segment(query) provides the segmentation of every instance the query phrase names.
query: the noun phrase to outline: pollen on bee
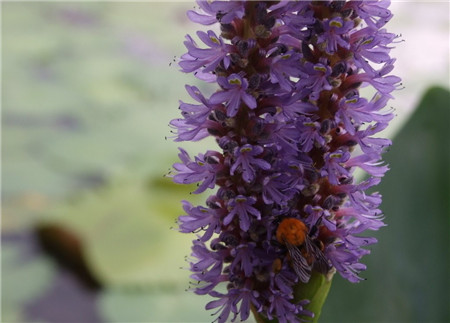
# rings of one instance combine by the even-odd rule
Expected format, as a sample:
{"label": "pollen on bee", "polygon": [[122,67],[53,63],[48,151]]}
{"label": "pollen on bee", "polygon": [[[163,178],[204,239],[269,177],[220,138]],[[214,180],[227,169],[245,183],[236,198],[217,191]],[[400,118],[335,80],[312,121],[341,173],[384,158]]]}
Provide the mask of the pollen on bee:
{"label": "pollen on bee", "polygon": [[281,259],[277,258],[276,258],[272,265],[272,271],[276,273],[279,273],[281,271],[282,267],[282,263]]}
{"label": "pollen on bee", "polygon": [[276,233],[276,237],[279,242],[285,244],[287,243],[294,246],[299,246],[303,244],[305,240],[308,231],[306,226],[301,220],[294,218],[286,218],[281,221],[278,227]]}

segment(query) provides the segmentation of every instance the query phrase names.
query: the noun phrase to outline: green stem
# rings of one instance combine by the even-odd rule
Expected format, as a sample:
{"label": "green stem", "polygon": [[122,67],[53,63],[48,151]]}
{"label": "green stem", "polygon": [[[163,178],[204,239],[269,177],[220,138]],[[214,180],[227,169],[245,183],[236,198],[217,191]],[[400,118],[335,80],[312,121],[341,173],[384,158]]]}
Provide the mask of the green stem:
{"label": "green stem", "polygon": [[[314,317],[311,323],[317,323],[319,319],[321,312],[323,306],[328,295],[332,280],[335,271],[334,269],[326,275],[324,275],[314,271],[308,283],[300,283],[294,286],[294,301],[299,301],[305,299],[310,300],[310,303],[304,308],[314,313]],[[304,317],[305,319],[308,317]]]}
{"label": "green stem", "polygon": [[[306,317],[300,317],[312,323],[317,323],[319,319],[321,312],[323,306],[327,297],[335,270],[331,270],[326,276],[317,272],[313,272],[308,283],[300,283],[294,286],[294,302],[297,302],[306,299],[310,300],[310,303],[304,308],[314,313],[314,318]],[[270,320],[260,313],[257,312],[255,308],[251,305],[251,310],[257,323],[277,323],[277,319]]]}

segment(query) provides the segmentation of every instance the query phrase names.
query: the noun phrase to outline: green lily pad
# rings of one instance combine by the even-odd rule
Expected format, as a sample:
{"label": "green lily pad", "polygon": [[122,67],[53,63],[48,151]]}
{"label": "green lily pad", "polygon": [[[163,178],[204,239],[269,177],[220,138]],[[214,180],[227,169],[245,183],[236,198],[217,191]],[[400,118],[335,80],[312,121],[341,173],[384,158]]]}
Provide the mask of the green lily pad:
{"label": "green lily pad", "polygon": [[[196,81],[192,76],[181,74],[172,59],[184,51],[182,42],[184,33],[195,26],[185,27],[176,13],[184,13],[189,4],[99,3],[6,3],[2,8],[2,45],[3,74],[7,80],[2,90],[2,149],[4,157],[2,165],[2,192],[4,209],[3,222],[11,230],[20,230],[27,227],[53,204],[85,189],[101,186],[111,177],[124,175],[138,179],[149,175],[162,176],[176,159],[177,144],[164,137],[171,136],[168,121],[179,116],[178,99],[187,99],[183,84]],[[175,21],[170,32],[159,33],[159,25],[169,19]],[[41,203],[39,208],[28,204],[29,196],[39,196],[47,203]],[[203,143],[195,149],[202,152],[208,144]],[[187,150],[196,145],[186,144]]]}
{"label": "green lily pad", "polygon": [[[86,258],[95,275],[106,285],[146,285],[166,283],[180,283],[186,281],[188,274],[184,275],[180,273],[179,268],[185,265],[184,259],[190,252],[190,245],[194,235],[184,235],[175,230],[175,220],[177,216],[183,214],[180,201],[183,197],[187,197],[194,188],[173,184],[170,178],[154,182],[147,183],[131,180],[121,180],[103,189],[92,192],[87,192],[78,198],[62,204],[54,209],[44,222],[56,224],[71,230],[79,236],[84,245]],[[205,197],[197,196],[191,198],[199,202]]]}
{"label": "green lily pad", "polygon": [[211,322],[212,318],[209,311],[204,310],[204,305],[213,298],[207,296],[200,296],[184,290],[171,290],[157,289],[155,290],[107,290],[101,294],[99,305],[100,311],[105,321],[110,322]]}

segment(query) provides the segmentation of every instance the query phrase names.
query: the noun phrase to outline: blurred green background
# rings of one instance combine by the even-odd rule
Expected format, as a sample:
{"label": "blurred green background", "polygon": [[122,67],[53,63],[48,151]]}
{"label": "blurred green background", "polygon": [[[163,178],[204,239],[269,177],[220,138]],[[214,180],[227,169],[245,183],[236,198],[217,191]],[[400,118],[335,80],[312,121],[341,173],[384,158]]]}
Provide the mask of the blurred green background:
{"label": "blurred green background", "polygon": [[[185,19],[185,13],[194,3],[158,2],[139,3],[103,2],[88,3],[52,2],[2,2],[2,208],[1,231],[2,245],[1,322],[210,322],[212,317],[203,308],[208,299],[185,291],[190,286],[185,256],[189,255],[192,237],[174,231],[176,217],[182,213],[179,200],[186,199],[201,204],[205,197],[189,195],[192,189],[175,185],[165,175],[177,158],[177,144],[170,139],[168,122],[178,116],[178,99],[188,100],[183,84],[195,84],[205,90],[205,85],[178,71],[175,61],[184,51],[184,35],[200,28]],[[369,268],[363,275],[368,281],[353,285],[336,276],[322,315],[322,322],[446,322],[450,320],[449,301],[450,147],[449,143],[450,99],[448,88],[448,3],[415,4],[414,14],[434,18],[427,27],[434,33],[423,33],[422,46],[428,49],[427,40],[436,48],[433,57],[419,46],[421,33],[416,31],[411,8],[394,2],[392,10],[398,14],[393,24],[394,32],[401,32],[406,42],[399,45],[397,74],[404,78],[406,89],[399,91],[393,104],[399,114],[389,136],[395,136],[394,145],[385,158],[392,168],[378,189],[384,196],[383,208],[388,226],[377,233],[380,243],[372,247],[373,254],[363,259]],[[215,145],[211,140],[195,144],[182,144],[192,155]],[[433,84],[441,85],[427,90]]]}

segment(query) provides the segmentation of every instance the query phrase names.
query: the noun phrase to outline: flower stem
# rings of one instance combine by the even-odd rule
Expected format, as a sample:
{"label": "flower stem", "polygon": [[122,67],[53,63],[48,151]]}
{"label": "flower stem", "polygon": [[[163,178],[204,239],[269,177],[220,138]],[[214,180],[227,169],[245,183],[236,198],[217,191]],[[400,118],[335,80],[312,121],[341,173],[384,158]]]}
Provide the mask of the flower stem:
{"label": "flower stem", "polygon": [[[308,316],[301,316],[300,318],[312,323],[318,323],[322,308],[328,295],[329,289],[330,289],[335,270],[331,270],[326,276],[315,271],[314,270],[308,283],[299,283],[294,288],[294,303],[308,298],[311,302],[305,306],[305,310],[311,311],[314,315],[313,320]],[[252,304],[251,310],[257,323],[278,323],[277,319],[270,320],[262,314],[257,312],[256,308]]]}
{"label": "flower stem", "polygon": [[[333,275],[334,277],[335,270],[331,270],[326,276],[315,271],[314,270],[308,283],[301,283],[297,284],[294,288],[294,300],[299,301],[305,299],[309,299],[310,303],[305,306],[305,309],[310,311],[314,313],[314,319],[310,322],[314,323],[318,322],[321,312],[323,306],[328,295],[329,290],[331,286]],[[302,318],[308,319],[308,317],[304,317]]]}

